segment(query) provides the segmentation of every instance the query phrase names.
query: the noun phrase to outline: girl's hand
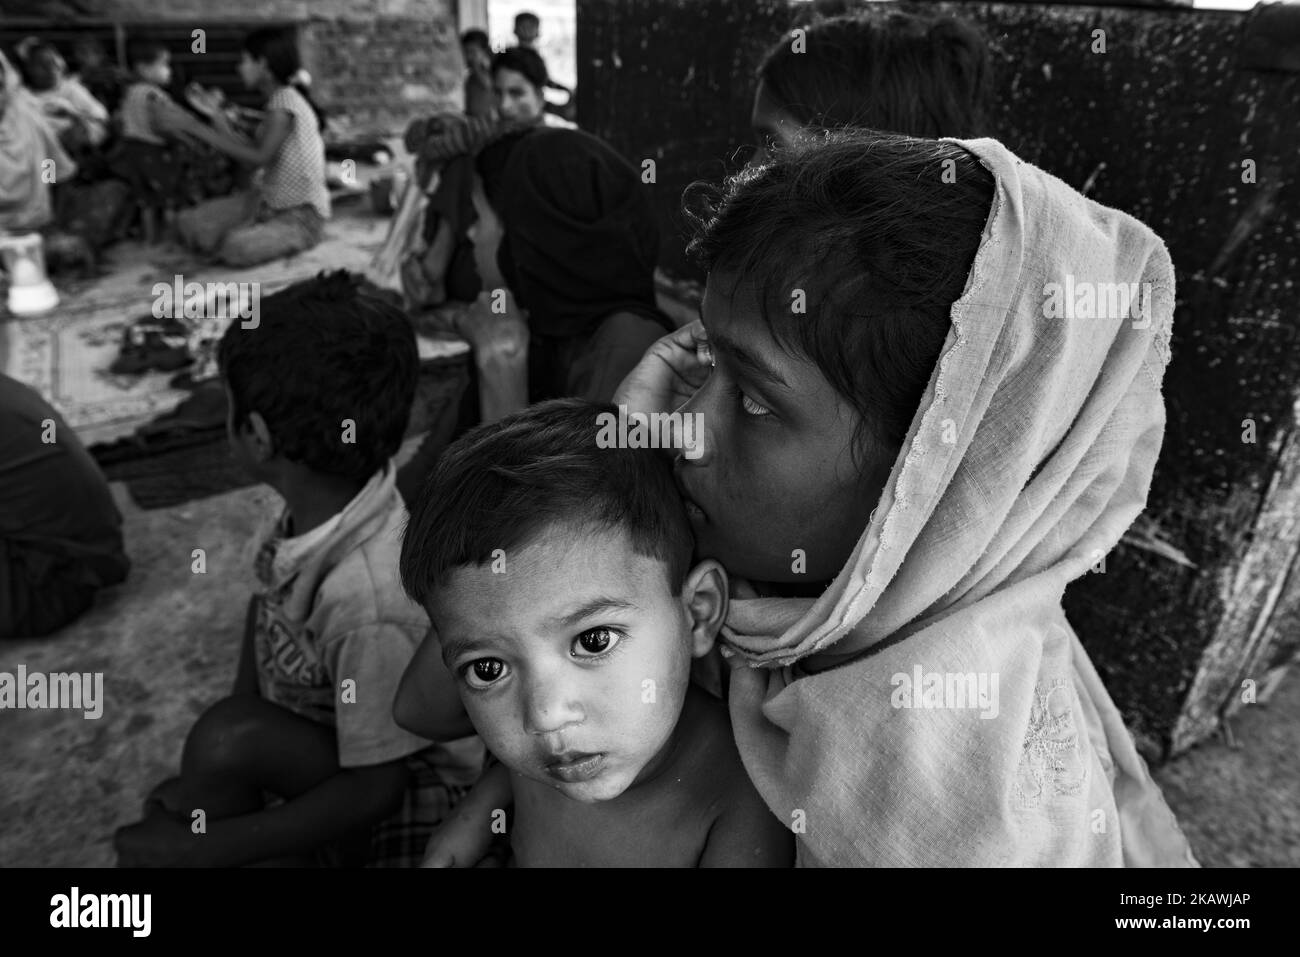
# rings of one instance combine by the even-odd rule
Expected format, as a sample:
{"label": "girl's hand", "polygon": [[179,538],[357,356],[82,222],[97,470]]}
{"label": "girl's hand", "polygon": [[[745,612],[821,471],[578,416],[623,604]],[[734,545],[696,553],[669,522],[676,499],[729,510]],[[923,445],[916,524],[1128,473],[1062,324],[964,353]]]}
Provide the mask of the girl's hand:
{"label": "girl's hand", "polygon": [[695,320],[682,328],[661,338],[650,347],[640,361],[621,383],[612,400],[615,405],[627,405],[629,412],[670,412],[679,408],[693,396],[708,378],[712,364],[707,337],[702,322]]}
{"label": "girl's hand", "polygon": [[208,117],[214,117],[222,108],[225,98],[219,90],[209,90],[194,82],[186,87],[186,99],[193,108]]}

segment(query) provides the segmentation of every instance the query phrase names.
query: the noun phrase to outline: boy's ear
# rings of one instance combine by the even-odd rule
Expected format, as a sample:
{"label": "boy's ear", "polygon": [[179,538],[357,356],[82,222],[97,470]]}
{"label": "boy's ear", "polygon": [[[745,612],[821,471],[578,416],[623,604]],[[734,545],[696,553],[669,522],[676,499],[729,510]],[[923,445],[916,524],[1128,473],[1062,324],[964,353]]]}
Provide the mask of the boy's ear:
{"label": "boy's ear", "polygon": [[691,622],[692,657],[702,657],[711,651],[716,637],[726,618],[728,606],[728,579],[722,565],[715,560],[709,559],[696,564],[690,571],[683,586],[682,599]]}

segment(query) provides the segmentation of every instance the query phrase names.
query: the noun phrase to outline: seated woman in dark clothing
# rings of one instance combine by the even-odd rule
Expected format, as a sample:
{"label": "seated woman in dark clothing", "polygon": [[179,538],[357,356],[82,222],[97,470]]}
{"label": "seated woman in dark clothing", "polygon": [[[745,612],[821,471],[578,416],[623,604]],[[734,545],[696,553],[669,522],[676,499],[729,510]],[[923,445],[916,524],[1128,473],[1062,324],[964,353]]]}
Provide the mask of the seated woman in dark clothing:
{"label": "seated woman in dark clothing", "polygon": [[[465,232],[475,216],[471,201],[473,162],[469,155],[447,160],[441,170],[441,181],[430,197],[423,228],[426,250],[403,265],[403,287],[409,301],[416,308],[439,305],[447,300],[471,302],[478,294],[479,285],[473,269],[473,252]],[[476,76],[472,69],[466,85],[466,114],[491,119],[517,129],[553,124],[573,126],[545,112],[544,86],[549,79],[543,59],[533,50],[522,47],[511,48],[490,57],[486,71],[481,68],[486,55],[484,43],[464,41],[467,60],[472,57],[479,71]],[[471,100],[471,78],[481,83],[485,75],[489,84],[486,103],[480,93]]]}
{"label": "seated woman in dark clothing", "polygon": [[[606,402],[652,342],[673,329],[673,322],[656,307],[653,277],[659,250],[659,230],[639,171],[602,140],[577,130],[534,128],[489,145],[479,155],[472,197],[477,219],[470,228],[475,264],[484,291],[458,321],[458,331],[473,344],[480,388],[470,390],[470,406],[481,394],[484,402],[461,417],[463,427],[499,417],[533,402],[555,397],[577,397]],[[441,443],[427,442],[399,476],[399,487],[407,499],[441,451]]]}
{"label": "seated woman in dark clothing", "polygon": [[[493,215],[498,216],[503,230],[495,257],[503,279],[526,316],[529,332],[528,401],[571,396],[606,402],[647,346],[674,325],[656,306],[653,275],[659,251],[659,230],[644,186],[636,169],[602,140],[577,130],[538,129],[487,147],[477,162],[489,208],[481,210],[471,238],[481,247]],[[491,234],[475,255],[491,254]]]}
{"label": "seated woman in dark clothing", "polygon": [[121,518],[102,473],[69,426],[36,392],[0,373],[0,638],[44,637],[71,622],[90,607],[99,588],[124,581],[130,565],[123,549]]}

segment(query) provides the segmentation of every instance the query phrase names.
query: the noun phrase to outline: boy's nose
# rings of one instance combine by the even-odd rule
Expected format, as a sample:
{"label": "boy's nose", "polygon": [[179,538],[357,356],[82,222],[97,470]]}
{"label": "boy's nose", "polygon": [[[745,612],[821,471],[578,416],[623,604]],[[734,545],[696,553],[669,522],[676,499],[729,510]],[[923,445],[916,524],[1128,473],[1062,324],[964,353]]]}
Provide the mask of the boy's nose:
{"label": "boy's nose", "polygon": [[525,730],[532,735],[552,734],[581,722],[584,717],[583,709],[574,689],[560,677],[552,673],[535,676],[529,681],[525,692],[524,711]]}

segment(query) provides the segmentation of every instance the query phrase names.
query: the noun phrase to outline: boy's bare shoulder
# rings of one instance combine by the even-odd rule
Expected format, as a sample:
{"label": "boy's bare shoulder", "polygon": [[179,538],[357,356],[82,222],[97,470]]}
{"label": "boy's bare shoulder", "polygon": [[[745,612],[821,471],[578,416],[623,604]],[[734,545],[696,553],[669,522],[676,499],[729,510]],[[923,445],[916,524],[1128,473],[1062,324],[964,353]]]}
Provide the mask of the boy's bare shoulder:
{"label": "boy's bare shoulder", "polygon": [[686,710],[691,722],[689,729],[697,743],[688,777],[700,788],[699,799],[707,799],[712,822],[698,866],[717,867],[789,867],[794,861],[794,841],[792,833],[769,809],[749,777],[736,746],[726,704],[692,685],[689,693],[698,697]]}
{"label": "boy's bare shoulder", "polygon": [[745,770],[733,736],[729,714],[725,703],[693,684],[689,688],[683,718],[687,723],[684,730],[691,745],[688,761],[693,771],[688,777],[700,786],[723,795],[734,793],[737,789],[752,790],[752,785]]}

